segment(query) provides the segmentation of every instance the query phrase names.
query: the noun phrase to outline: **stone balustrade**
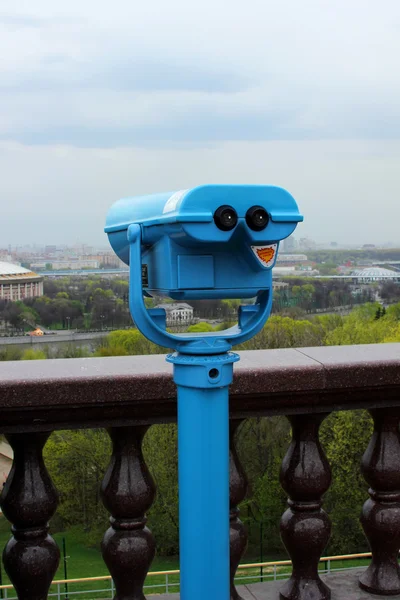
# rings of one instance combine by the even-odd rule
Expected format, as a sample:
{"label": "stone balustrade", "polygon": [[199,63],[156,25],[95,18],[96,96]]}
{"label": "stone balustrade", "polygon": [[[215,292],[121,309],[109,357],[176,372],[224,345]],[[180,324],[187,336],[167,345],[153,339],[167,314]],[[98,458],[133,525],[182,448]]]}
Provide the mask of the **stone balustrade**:
{"label": "stone balustrade", "polygon": [[[57,509],[58,495],[43,461],[42,450],[52,430],[81,428],[106,428],[112,441],[112,456],[101,487],[102,502],[110,514],[110,527],[104,534],[102,549],[104,560],[115,582],[117,600],[144,600],[143,584],[155,553],[155,540],[146,525],[146,513],[154,500],[156,488],[143,457],[141,447],[144,434],[153,424],[173,422],[176,418],[176,397],[171,368],[162,356],[141,356],[0,363],[0,432],[5,434],[14,452],[13,466],[1,496],[1,508],[12,526],[12,536],[4,551],[4,565],[20,600],[45,600],[59,561],[59,549],[49,534],[48,523]],[[318,561],[330,537],[330,521],[322,506],[323,497],[331,482],[330,466],[319,442],[319,426],[331,411],[363,408],[370,411],[376,426],[360,467],[370,490],[362,511],[361,521],[373,554],[371,565],[359,576],[359,586],[367,592],[383,596],[400,594],[400,573],[398,562],[400,543],[400,344],[379,345],[293,349],[243,352],[235,373],[230,399],[231,428],[230,475],[231,600],[241,599],[233,583],[236,570],[246,547],[246,531],[236,506],[246,497],[246,477],[235,449],[235,434],[241,422],[251,416],[286,415],[292,425],[292,439],[281,467],[281,483],[288,496],[288,507],[281,519],[281,536],[293,563],[292,577],[280,585],[281,600],[327,600],[332,596],[328,584],[318,577]]]}

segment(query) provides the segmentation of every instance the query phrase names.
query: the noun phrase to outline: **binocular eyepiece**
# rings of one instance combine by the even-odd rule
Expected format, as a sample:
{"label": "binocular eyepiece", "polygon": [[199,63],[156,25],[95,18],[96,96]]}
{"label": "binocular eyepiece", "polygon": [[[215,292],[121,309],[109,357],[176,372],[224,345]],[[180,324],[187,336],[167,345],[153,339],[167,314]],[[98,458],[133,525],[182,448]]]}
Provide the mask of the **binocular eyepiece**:
{"label": "binocular eyepiece", "polygon": [[220,230],[225,231],[230,231],[236,227],[238,221],[238,217],[236,212],[234,208],[228,205],[223,205],[216,210],[214,214],[214,221],[216,225]]}
{"label": "binocular eyepiece", "polygon": [[267,212],[263,207],[259,206],[253,206],[247,211],[246,216],[246,222],[249,228],[255,231],[260,231],[264,230],[267,226],[270,218]]}
{"label": "binocular eyepiece", "polygon": [[[234,229],[238,222],[238,216],[234,208],[228,205],[222,205],[214,212],[214,222],[219,229],[223,231],[230,231]],[[267,227],[270,217],[267,211],[261,206],[256,205],[248,209],[245,219],[248,227],[254,231],[261,231]]]}

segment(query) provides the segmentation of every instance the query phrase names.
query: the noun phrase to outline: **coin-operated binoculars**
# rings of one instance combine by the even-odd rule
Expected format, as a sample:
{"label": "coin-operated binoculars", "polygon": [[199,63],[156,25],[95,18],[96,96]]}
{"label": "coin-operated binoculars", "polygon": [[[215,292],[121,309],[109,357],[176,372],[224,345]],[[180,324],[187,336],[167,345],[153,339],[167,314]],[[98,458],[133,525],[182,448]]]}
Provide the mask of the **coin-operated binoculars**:
{"label": "coin-operated binoculars", "polygon": [[[181,591],[181,600],[229,600],[229,430],[228,389],[233,377],[233,365],[240,357],[230,351],[233,345],[244,342],[260,331],[269,316],[272,305],[272,269],[275,263],[280,240],[289,236],[303,218],[293,197],[282,188],[271,186],[206,185],[177,192],[121,199],[112,206],[108,214],[105,230],[114,251],[130,268],[129,302],[131,314],[136,325],[147,338],[158,344],[176,350],[166,358],[174,367],[174,378],[178,391],[178,433]],[[164,309],[146,309],[143,296],[165,295],[175,300],[184,301],[203,299],[255,298],[255,303],[241,306],[238,312],[238,324],[219,332],[173,334],[166,329],[166,314]]]}

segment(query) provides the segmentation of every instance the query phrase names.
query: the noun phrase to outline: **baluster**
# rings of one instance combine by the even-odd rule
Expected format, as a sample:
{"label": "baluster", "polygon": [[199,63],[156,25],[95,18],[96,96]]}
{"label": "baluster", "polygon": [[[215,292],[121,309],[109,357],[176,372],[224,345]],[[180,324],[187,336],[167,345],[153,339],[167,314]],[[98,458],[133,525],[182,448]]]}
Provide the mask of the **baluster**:
{"label": "baluster", "polygon": [[151,532],[145,525],[147,520],[145,514],[153,502],[155,495],[155,485],[143,458],[142,449],[142,440],[149,426],[138,426],[134,427],[117,427],[108,429],[113,445],[113,452],[110,464],[104,478],[101,491],[104,505],[111,514],[110,520],[111,526],[105,533],[102,544],[103,558],[115,582],[116,592],[114,600],[144,600],[143,587],[146,576],[155,554],[155,543]]}
{"label": "baluster", "polygon": [[58,547],[48,532],[48,522],[55,512],[58,504],[58,495],[43,461],[42,451],[50,433],[30,433],[26,434],[11,434],[6,436],[14,452],[13,465],[1,495],[1,508],[6,517],[12,524],[13,536],[6,545],[3,555],[4,567],[17,593],[19,600],[46,600],[49,588],[59,564],[60,554]]}
{"label": "baluster", "polygon": [[370,413],[374,420],[374,432],[362,460],[362,471],[366,481],[370,486],[369,492],[370,498],[365,502],[362,513],[361,522],[372,551],[372,560],[370,565],[359,579],[360,587],[374,594],[387,595],[400,594],[400,571],[398,563],[398,556],[400,545],[400,448],[399,422],[400,412],[398,408],[371,409]]}
{"label": "baluster", "polygon": [[238,593],[234,584],[234,580],[237,568],[246,549],[247,545],[247,529],[239,518],[239,510],[237,506],[245,497],[247,492],[247,479],[238,457],[235,445],[235,434],[242,420],[231,420],[230,423],[230,575],[231,581],[230,590],[231,600],[242,600]]}
{"label": "baluster", "polygon": [[323,495],[329,487],[331,479],[330,467],[319,441],[319,428],[326,414],[313,414],[309,415],[295,415],[288,417],[292,427],[292,441],[282,464],[280,477],[282,486],[289,496],[288,503],[289,507],[283,515],[281,522],[281,537],[293,562],[292,576],[281,589],[280,598],[285,600],[327,600],[331,597],[330,590],[320,579],[318,573],[318,563],[330,536],[330,522],[328,516],[321,508]]}

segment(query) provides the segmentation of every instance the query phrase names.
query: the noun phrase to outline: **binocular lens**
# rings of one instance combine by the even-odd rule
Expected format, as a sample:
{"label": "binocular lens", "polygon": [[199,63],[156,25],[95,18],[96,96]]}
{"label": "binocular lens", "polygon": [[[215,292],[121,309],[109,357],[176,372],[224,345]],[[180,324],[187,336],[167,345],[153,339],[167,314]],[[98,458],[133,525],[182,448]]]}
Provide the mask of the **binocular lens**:
{"label": "binocular lens", "polygon": [[268,225],[269,219],[269,215],[263,207],[259,206],[253,206],[247,211],[246,216],[246,220],[247,224],[252,230],[256,231],[260,231],[264,229]]}
{"label": "binocular lens", "polygon": [[218,208],[214,214],[214,221],[217,227],[223,231],[227,231],[231,230],[236,226],[238,218],[235,210],[231,206],[225,205]]}

